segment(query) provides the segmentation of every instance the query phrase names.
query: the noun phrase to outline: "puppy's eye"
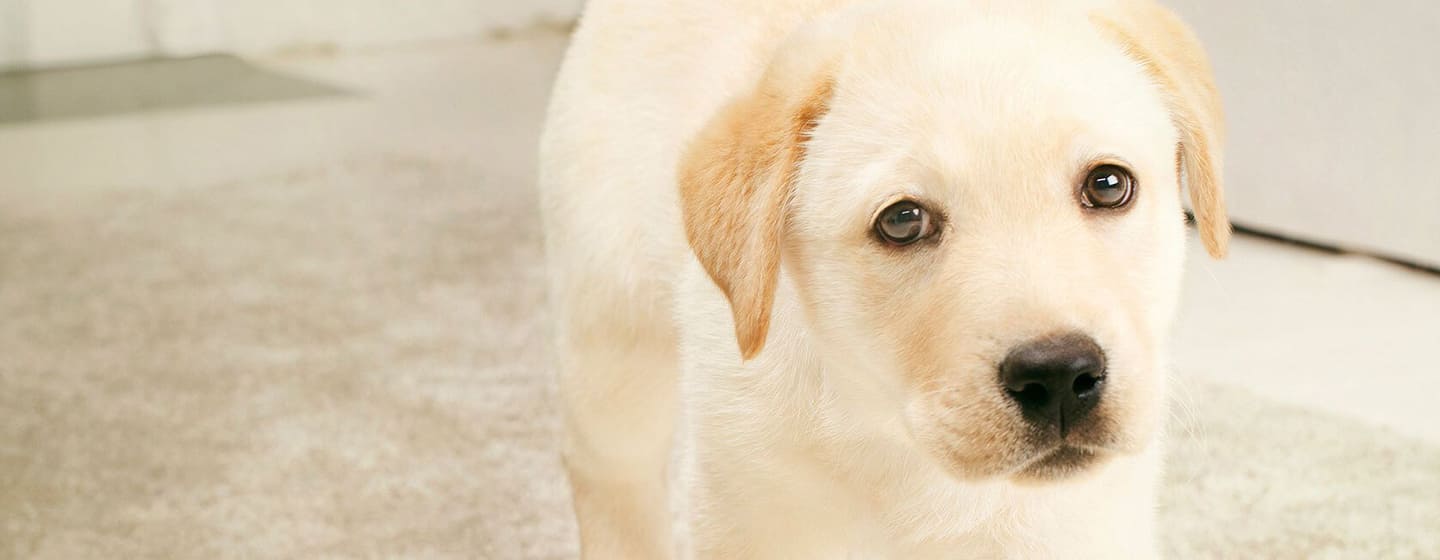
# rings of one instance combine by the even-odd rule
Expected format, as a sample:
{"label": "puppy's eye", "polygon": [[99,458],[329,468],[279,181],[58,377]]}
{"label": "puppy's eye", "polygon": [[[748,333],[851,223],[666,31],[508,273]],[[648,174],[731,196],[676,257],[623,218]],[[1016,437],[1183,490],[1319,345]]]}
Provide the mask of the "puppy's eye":
{"label": "puppy's eye", "polygon": [[906,200],[892,204],[881,211],[874,225],[875,231],[880,238],[891,245],[903,246],[928,237],[935,232],[935,225],[930,212],[915,202]]}
{"label": "puppy's eye", "polygon": [[1087,208],[1114,209],[1126,206],[1133,199],[1136,182],[1132,174],[1127,170],[1117,165],[1105,164],[1096,167],[1090,171],[1081,186],[1081,201]]}

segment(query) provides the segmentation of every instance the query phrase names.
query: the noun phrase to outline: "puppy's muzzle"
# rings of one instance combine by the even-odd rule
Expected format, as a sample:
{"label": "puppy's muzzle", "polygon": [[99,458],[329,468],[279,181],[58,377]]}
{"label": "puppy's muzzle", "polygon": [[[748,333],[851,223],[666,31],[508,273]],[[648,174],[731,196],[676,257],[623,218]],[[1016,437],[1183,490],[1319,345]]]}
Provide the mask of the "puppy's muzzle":
{"label": "puppy's muzzle", "polygon": [[1005,391],[1019,406],[1025,419],[1045,434],[1053,434],[1063,440],[1073,427],[1085,420],[1096,407],[1104,391],[1106,367],[1104,353],[1093,339],[1081,333],[1066,333],[1046,337],[1025,343],[1013,349],[999,367],[1000,382]]}

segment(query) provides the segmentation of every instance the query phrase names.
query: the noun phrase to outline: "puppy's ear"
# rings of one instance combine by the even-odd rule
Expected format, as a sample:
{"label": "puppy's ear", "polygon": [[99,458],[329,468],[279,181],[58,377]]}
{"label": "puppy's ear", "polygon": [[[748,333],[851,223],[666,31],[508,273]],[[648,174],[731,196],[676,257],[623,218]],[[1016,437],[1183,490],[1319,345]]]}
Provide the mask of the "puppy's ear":
{"label": "puppy's ear", "polygon": [[678,174],[683,218],[689,244],[708,274],[729,300],[742,357],[747,360],[757,355],[765,343],[779,271],[781,235],[797,169],[805,154],[805,143],[817,120],[826,112],[832,88],[832,76],[820,43],[809,39],[802,44],[789,44],[766,71],[755,89],[731,101],[702,130],[683,156]]}
{"label": "puppy's ear", "polygon": [[1116,0],[1115,7],[1094,13],[1091,18],[1102,34],[1119,44],[1132,57],[1142,65],[1164,92],[1180,137],[1177,153],[1177,172],[1183,171],[1203,243],[1212,257],[1223,258],[1226,253],[1231,230],[1225,207],[1222,172],[1223,114],[1220,100],[1206,56],[1193,33],[1172,13],[1151,0]]}

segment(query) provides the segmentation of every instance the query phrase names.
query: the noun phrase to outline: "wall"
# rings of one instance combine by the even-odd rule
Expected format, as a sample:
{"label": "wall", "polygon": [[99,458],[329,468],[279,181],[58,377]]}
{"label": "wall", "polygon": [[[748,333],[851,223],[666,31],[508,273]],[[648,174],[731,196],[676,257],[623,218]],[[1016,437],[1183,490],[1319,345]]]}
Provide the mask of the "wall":
{"label": "wall", "polygon": [[1193,25],[1209,50],[1226,104],[1229,132],[1227,179],[1232,216],[1236,221],[1289,235],[1403,258],[1440,267],[1440,2],[1421,0],[1165,0]]}
{"label": "wall", "polygon": [[[529,25],[539,20],[571,20],[578,14],[581,0],[309,0],[302,2],[291,0],[211,0],[217,3],[217,15],[225,24],[230,47],[243,52],[312,46],[345,48],[480,35],[491,29]],[[166,0],[183,4],[194,0]]]}
{"label": "wall", "polygon": [[498,28],[522,26],[541,20],[565,21],[576,17],[582,0],[76,0],[0,0],[0,68],[43,67],[153,56],[182,56],[207,52],[259,53],[288,50],[353,48],[478,36]]}
{"label": "wall", "polygon": [[22,66],[42,67],[81,61],[131,58],[145,54],[150,49],[138,19],[141,0],[107,0],[100,2],[89,0],[0,0],[0,68]]}

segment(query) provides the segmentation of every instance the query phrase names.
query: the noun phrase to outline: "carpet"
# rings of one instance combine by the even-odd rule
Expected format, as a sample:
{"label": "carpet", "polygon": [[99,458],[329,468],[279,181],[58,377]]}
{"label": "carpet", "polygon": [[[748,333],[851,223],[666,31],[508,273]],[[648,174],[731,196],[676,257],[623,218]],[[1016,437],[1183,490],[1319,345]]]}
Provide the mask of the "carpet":
{"label": "carpet", "polygon": [[[74,193],[0,186],[0,491],[0,557],[31,559],[138,558],[574,558],[576,533],[554,444],[557,425],[547,349],[542,254],[534,194],[482,165],[399,154],[363,154],[316,167],[210,185],[140,185]],[[1440,558],[1440,449],[1347,419],[1272,403],[1237,389],[1181,378],[1161,512],[1165,549],[1174,558]]]}

